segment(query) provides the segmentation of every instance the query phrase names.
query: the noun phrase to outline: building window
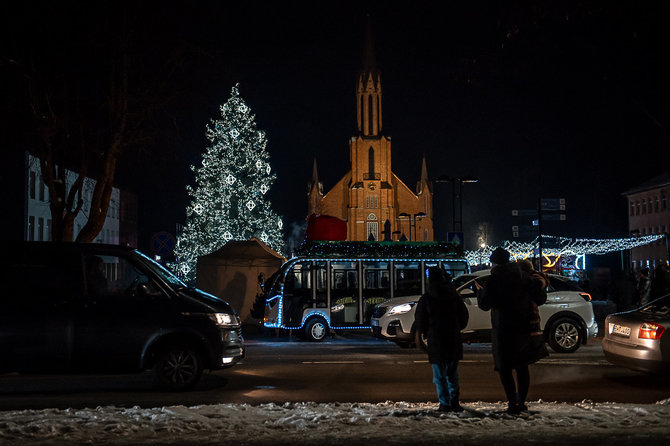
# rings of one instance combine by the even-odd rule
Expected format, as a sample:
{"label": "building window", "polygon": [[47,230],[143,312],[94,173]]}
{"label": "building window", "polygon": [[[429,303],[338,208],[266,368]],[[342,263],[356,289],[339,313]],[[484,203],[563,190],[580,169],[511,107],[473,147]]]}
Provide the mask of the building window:
{"label": "building window", "polygon": [[660,208],[660,201],[658,196],[657,195],[654,199],[654,212],[657,213],[659,212]]}
{"label": "building window", "polygon": [[630,207],[630,216],[634,216],[635,212],[635,204],[633,200],[631,200],[629,201]]}
{"label": "building window", "polygon": [[51,219],[47,219],[46,230],[46,239],[49,241],[53,240],[52,239],[52,231],[51,227],[52,225],[52,221]]}
{"label": "building window", "polygon": [[643,215],[647,213],[647,200],[645,199],[642,200],[642,205],[641,214],[643,214]]}
{"label": "building window", "polygon": [[667,200],[666,193],[665,191],[661,191],[661,208],[663,211],[667,210]]}
{"label": "building window", "polygon": [[30,197],[31,199],[35,199],[36,193],[36,173],[32,171],[30,171],[29,178],[29,189]]}
{"label": "building window", "polygon": [[30,242],[34,240],[34,234],[35,218],[34,216],[30,216],[28,222],[28,226],[27,230],[28,230],[27,238]]}
{"label": "building window", "polygon": [[366,208],[373,209],[379,208],[378,207],[378,197],[375,195],[370,195],[366,196]]}
{"label": "building window", "polygon": [[39,201],[45,201],[45,184],[41,176],[40,177]]}
{"label": "building window", "polygon": [[640,215],[640,211],[641,205],[639,200],[637,200],[636,203],[636,215]]}
{"label": "building window", "polygon": [[41,216],[39,219],[38,217],[38,224],[37,229],[38,233],[37,238],[39,241],[44,241],[44,220]]}

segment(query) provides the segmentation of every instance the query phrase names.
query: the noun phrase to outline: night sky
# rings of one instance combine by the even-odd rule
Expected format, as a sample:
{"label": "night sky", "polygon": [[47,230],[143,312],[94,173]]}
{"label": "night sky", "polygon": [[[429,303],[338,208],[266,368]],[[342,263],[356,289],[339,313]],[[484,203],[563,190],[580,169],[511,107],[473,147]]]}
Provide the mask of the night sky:
{"label": "night sky", "polygon": [[[174,230],[176,223],[184,221],[185,185],[193,181],[188,165],[198,164],[207,144],[204,125],[219,114],[218,107],[228,99],[231,87],[238,82],[240,93],[255,114],[258,127],[266,131],[271,163],[279,177],[270,193],[274,208],[283,217],[288,231],[306,219],[306,194],[315,156],[325,191],[330,189],[349,169],[348,139],[355,135],[355,87],[361,60],[366,15],[370,13],[377,64],[382,73],[384,134],[392,139],[393,171],[413,190],[419,177],[422,153],[427,157],[429,177],[474,175],[480,182],[464,186],[463,217],[466,232],[482,221],[488,223],[490,244],[511,238],[511,225],[529,222],[511,217],[511,209],[534,208],[539,197],[567,199],[567,222],[551,224],[548,233],[576,237],[615,237],[627,235],[627,214],[623,191],[670,169],[667,46],[670,32],[668,8],[663,1],[602,1],[556,2],[539,0],[510,2],[275,2],[177,1],[133,3],[129,2],[28,2],[6,9],[4,61],[50,60],[59,67],[53,73],[70,70],[78,76],[105,77],[105,46],[96,42],[101,36],[112,44],[122,18],[135,17],[136,32],[131,50],[138,71],[131,80],[156,86],[165,99],[155,117],[155,137],[143,142],[141,150],[130,151],[119,164],[118,185],[137,192],[140,198],[140,248],[148,249],[151,233]],[[449,184],[435,184],[435,235],[443,240],[451,227],[451,190]],[[44,73],[48,63],[37,64]],[[19,113],[9,120],[26,118]]]}

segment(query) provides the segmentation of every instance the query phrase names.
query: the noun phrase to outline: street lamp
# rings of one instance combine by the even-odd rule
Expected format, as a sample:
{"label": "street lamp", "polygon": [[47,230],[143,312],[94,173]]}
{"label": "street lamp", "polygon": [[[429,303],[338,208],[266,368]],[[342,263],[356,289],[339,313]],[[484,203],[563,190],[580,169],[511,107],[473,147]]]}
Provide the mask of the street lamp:
{"label": "street lamp", "polygon": [[[478,182],[478,178],[469,175],[462,178],[456,178],[443,175],[434,180],[437,183],[452,183],[452,232],[463,232],[462,216],[463,200],[463,183],[474,183]],[[458,200],[459,210],[458,215],[456,212],[456,206]]]}
{"label": "street lamp", "polygon": [[427,216],[426,212],[421,212],[414,214],[403,213],[398,214],[399,219],[409,219],[409,229],[410,241],[412,241],[412,223],[415,229],[414,228],[415,242],[417,237],[416,226],[416,218],[423,218]]}

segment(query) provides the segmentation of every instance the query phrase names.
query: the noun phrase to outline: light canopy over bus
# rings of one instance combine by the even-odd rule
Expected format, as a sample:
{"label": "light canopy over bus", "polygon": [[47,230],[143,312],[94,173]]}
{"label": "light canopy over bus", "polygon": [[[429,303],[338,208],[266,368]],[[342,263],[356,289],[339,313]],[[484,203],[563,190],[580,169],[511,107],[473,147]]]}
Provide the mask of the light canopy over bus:
{"label": "light canopy over bus", "polygon": [[437,242],[312,242],[301,247],[297,256],[287,261],[266,283],[267,294],[264,321],[266,327],[299,330],[299,334],[312,341],[321,341],[329,330],[369,329],[371,315],[376,305],[390,298],[423,295],[427,287],[425,271],[431,266],[440,266],[454,278],[470,271],[459,245]]}

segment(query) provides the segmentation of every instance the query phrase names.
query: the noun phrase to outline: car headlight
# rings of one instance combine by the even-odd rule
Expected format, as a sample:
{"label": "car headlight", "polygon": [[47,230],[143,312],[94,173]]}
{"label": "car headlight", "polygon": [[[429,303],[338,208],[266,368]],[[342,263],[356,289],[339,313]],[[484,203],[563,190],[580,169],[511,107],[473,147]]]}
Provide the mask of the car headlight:
{"label": "car headlight", "polygon": [[408,303],[397,305],[393,307],[389,310],[388,315],[401,314],[403,314],[409,312],[415,304],[415,302],[411,302],[409,303]]}
{"label": "car headlight", "polygon": [[235,328],[239,326],[239,322],[235,315],[226,313],[212,313],[208,315],[218,326],[228,328]]}

